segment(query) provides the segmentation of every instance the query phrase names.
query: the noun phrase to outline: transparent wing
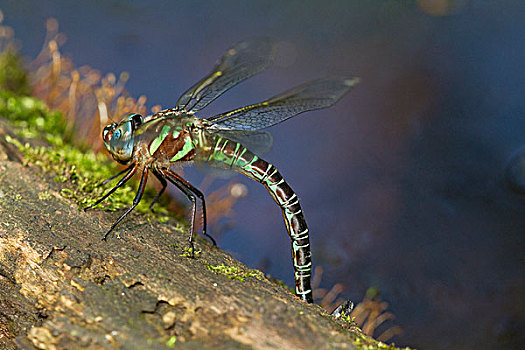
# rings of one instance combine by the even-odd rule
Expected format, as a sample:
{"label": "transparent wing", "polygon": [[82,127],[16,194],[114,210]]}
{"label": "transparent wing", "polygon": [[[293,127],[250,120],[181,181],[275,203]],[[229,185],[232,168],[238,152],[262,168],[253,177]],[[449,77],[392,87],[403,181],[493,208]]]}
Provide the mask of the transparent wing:
{"label": "transparent wing", "polygon": [[316,80],[303,84],[260,103],[246,106],[221,114],[215,116],[208,119],[213,123],[210,127],[211,129],[234,130],[257,130],[266,128],[272,126],[303,112],[329,107],[335,103],[354,86],[359,82],[359,78],[344,78],[329,78]]}
{"label": "transparent wing", "polygon": [[271,39],[265,38],[260,38],[242,42],[237,44],[228,50],[226,54],[218,61],[212,72],[186,91],[178,100],[176,106],[177,110],[192,111],[197,111],[205,107],[215,99],[232,87],[252,76],[268,68],[273,63],[275,52],[275,46]]}

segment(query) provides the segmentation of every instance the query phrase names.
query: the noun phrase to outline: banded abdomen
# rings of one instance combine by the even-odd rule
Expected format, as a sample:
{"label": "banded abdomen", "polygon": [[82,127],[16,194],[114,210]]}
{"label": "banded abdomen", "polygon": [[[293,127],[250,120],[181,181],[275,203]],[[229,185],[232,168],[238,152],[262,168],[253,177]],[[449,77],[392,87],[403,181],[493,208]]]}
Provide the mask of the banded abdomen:
{"label": "banded abdomen", "polygon": [[214,140],[214,145],[210,148],[207,161],[211,165],[223,168],[230,168],[247,176],[263,184],[282,211],[284,221],[291,240],[291,249],[295,275],[295,293],[308,302],[312,303],[313,299],[310,280],[312,267],[308,228],[297,196],[274,166],[259,157],[239,143],[217,136]]}

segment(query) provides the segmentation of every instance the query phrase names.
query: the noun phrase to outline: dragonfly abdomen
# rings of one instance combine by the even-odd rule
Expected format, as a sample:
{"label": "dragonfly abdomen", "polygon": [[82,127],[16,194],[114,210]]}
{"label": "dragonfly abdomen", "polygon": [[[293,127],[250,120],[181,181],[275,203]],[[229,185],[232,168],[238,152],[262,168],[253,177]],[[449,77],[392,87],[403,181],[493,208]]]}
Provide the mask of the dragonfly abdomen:
{"label": "dragonfly abdomen", "polygon": [[208,159],[211,164],[221,167],[228,167],[249,177],[263,184],[282,211],[284,221],[291,240],[291,249],[294,267],[296,292],[301,298],[309,302],[313,302],[312,292],[310,282],[312,267],[308,228],[298,197],[279,172],[276,167],[259,157],[239,143],[219,137]]}

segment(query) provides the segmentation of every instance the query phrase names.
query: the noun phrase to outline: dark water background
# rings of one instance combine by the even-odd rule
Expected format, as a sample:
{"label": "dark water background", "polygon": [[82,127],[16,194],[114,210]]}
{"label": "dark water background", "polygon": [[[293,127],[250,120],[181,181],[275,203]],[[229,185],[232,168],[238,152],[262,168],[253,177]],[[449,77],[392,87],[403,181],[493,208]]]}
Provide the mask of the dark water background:
{"label": "dark water background", "polygon": [[[132,76],[127,86],[132,96],[148,95],[148,105],[173,106],[179,94],[209,71],[217,58],[232,44],[246,38],[264,35],[282,40],[284,63],[226,94],[201,114],[211,115],[266,98],[304,81],[326,75],[353,75],[361,77],[362,83],[332,109],[304,114],[270,130],[274,136],[274,149],[265,158],[274,163],[299,195],[309,223],[315,264],[324,266],[323,287],[339,282],[347,286],[345,296],[359,302],[369,286],[377,286],[405,332],[393,340],[399,345],[410,345],[426,349],[518,349],[525,344],[524,258],[525,198],[506,187],[502,174],[509,159],[525,142],[525,1],[455,1],[453,12],[441,17],[425,13],[415,1],[129,1],[50,1],[0,0],[6,24],[14,28],[25,55],[35,57],[44,41],[44,19],[54,16],[69,39],[61,51],[69,54],[77,65],[87,64],[104,72],[129,72]],[[262,186],[237,177],[248,186],[249,197],[235,206],[235,227],[220,236],[219,245],[252,267],[265,267],[266,272],[291,284],[292,277],[288,238],[279,211]],[[202,177],[190,171],[189,180],[197,185]]]}

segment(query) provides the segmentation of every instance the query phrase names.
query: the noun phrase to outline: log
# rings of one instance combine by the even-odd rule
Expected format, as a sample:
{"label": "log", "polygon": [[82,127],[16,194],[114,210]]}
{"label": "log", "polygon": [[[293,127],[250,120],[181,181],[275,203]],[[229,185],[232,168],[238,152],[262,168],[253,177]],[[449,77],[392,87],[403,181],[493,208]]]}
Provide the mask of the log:
{"label": "log", "polygon": [[331,317],[320,306],[304,303],[282,286],[269,280],[261,273],[250,269],[201,237],[197,238],[195,246],[199,252],[193,259],[188,254],[187,233],[178,229],[175,222],[162,223],[147,219],[140,213],[132,213],[115,229],[121,239],[112,234],[107,241],[100,240],[119,214],[100,210],[80,211],[77,204],[61,195],[61,189],[71,185],[53,181],[53,176],[42,172],[36,165],[23,165],[24,155],[5,139],[7,134],[14,135],[3,122],[0,126],[0,346],[9,349],[167,349],[171,348],[214,349],[358,349],[358,343],[370,346],[380,344],[361,334],[358,328]]}

